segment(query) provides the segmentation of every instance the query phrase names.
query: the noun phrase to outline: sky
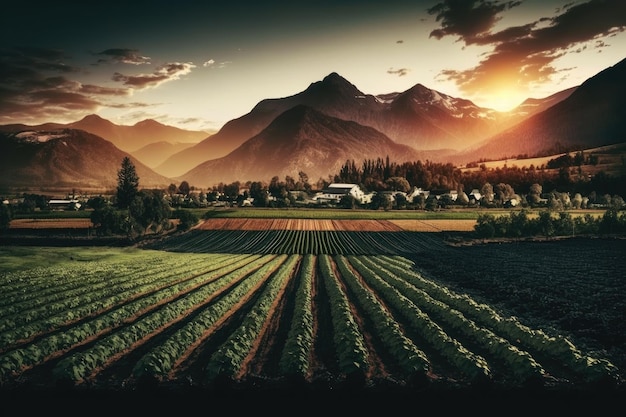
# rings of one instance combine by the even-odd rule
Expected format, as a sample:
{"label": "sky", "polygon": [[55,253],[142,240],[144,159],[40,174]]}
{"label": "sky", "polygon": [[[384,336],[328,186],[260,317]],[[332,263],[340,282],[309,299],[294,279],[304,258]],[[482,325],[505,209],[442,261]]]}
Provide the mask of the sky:
{"label": "sky", "polygon": [[32,125],[48,122],[69,123],[94,113],[117,124],[131,125],[147,118],[188,130],[218,131],[227,121],[246,115],[260,100],[295,95],[335,71],[366,94],[382,94],[405,91],[417,84],[500,111],[508,111],[528,98],[541,98],[580,84],[586,79],[626,58],[626,0],[393,0],[189,1],[183,0],[71,1],[63,0],[34,5],[30,2],[12,2],[0,26],[0,124],[21,123]]}

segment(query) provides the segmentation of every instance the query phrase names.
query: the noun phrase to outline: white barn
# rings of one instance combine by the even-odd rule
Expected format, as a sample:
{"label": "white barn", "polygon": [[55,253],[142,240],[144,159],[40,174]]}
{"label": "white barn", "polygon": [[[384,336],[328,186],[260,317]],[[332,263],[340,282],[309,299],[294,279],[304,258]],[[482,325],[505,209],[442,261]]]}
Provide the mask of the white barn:
{"label": "white barn", "polygon": [[367,195],[357,184],[343,183],[333,183],[323,190],[314,197],[314,200],[320,203],[325,203],[338,204],[344,196],[349,195],[355,198],[355,200],[362,204],[367,202]]}

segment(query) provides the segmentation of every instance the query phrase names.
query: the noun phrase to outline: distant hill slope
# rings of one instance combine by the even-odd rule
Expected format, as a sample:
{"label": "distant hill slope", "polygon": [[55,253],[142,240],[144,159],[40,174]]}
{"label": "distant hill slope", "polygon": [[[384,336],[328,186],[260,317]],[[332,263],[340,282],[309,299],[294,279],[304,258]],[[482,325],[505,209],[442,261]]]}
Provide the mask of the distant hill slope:
{"label": "distant hill slope", "polygon": [[353,122],[329,116],[308,106],[298,105],[284,112],[258,134],[224,157],[204,162],[178,178],[200,187],[211,187],[221,182],[228,183],[236,181],[270,181],[272,177],[277,176],[282,180],[288,175],[297,178],[300,171],[305,172],[313,183],[320,178],[327,179],[328,175],[338,173],[342,165],[349,160],[354,160],[359,164],[365,159],[374,159],[389,156],[390,160],[400,162],[416,160],[423,156],[420,152],[408,146],[396,143],[375,129]]}
{"label": "distant hill slope", "polygon": [[147,145],[131,153],[134,157],[153,169],[159,165],[172,155],[195,145],[195,142],[179,143],[173,143],[162,141],[161,142],[153,143]]}
{"label": "distant hill slope", "polygon": [[78,121],[67,124],[49,123],[33,126],[29,126],[20,124],[0,126],[0,131],[14,133],[26,130],[50,130],[66,128],[80,129],[101,137],[111,142],[120,149],[127,152],[133,152],[151,143],[166,142],[174,143],[181,142],[190,142],[197,143],[209,136],[208,132],[187,130],[171,126],[164,125],[154,120],[149,119],[141,121],[132,126],[118,125],[97,115],[89,115]]}
{"label": "distant hill slope", "polygon": [[0,186],[4,189],[23,188],[60,188],[73,189],[94,188],[98,189],[115,188],[117,184],[117,173],[124,157],[129,156],[135,165],[141,188],[166,187],[170,184],[171,180],[156,173],[133,157],[117,148],[110,142],[100,137],[79,129],[59,129],[46,131],[36,131],[30,130],[17,133],[0,133]]}
{"label": "distant hill slope", "polygon": [[519,155],[538,156],[573,150],[592,148],[626,141],[626,59],[602,71],[584,82],[568,97],[542,112],[536,114],[511,128],[488,139],[478,146],[459,153],[457,159],[466,162],[475,161],[482,158],[495,159]]}

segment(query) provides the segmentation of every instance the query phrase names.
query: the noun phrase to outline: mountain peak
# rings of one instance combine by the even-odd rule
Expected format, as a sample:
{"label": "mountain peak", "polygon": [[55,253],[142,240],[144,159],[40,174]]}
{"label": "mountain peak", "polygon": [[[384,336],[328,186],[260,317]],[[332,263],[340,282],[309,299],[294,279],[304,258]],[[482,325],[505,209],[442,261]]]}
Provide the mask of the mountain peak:
{"label": "mountain peak", "polygon": [[335,72],[332,72],[321,80],[310,84],[308,91],[316,91],[328,93],[332,92],[349,97],[364,96],[364,94],[353,84]]}
{"label": "mountain peak", "polygon": [[156,126],[158,127],[164,126],[166,126],[161,123],[153,119],[146,119],[135,123],[134,127],[147,127]]}
{"label": "mountain peak", "polygon": [[106,119],[105,119],[98,115],[94,114],[90,114],[81,119],[79,122],[92,123],[104,123],[102,122],[112,123]]}

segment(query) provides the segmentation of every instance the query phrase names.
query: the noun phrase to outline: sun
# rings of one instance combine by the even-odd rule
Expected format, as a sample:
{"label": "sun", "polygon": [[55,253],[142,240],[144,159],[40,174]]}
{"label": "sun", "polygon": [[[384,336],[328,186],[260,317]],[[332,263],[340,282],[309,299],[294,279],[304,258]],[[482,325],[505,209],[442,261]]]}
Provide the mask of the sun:
{"label": "sun", "polygon": [[483,97],[481,101],[483,106],[502,112],[507,112],[512,110],[529,97],[522,92],[518,90],[501,89],[493,92],[488,96]]}

